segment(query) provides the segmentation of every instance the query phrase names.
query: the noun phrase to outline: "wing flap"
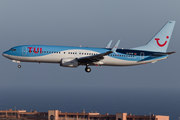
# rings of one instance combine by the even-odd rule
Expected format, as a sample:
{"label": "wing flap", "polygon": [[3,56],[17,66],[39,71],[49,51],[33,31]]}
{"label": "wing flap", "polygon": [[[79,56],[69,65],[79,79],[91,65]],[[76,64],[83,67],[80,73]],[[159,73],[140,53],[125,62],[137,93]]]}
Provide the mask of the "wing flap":
{"label": "wing flap", "polygon": [[78,62],[83,63],[85,64],[99,61],[105,58],[103,57],[112,53],[112,51],[109,51],[104,53],[91,56],[83,57],[78,59]]}

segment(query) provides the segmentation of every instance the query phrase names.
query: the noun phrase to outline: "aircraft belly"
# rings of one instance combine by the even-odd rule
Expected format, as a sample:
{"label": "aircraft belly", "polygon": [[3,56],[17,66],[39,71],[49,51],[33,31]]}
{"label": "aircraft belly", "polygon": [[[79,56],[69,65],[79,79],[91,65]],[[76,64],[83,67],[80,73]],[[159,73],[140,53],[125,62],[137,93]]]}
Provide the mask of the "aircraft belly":
{"label": "aircraft belly", "polygon": [[110,57],[106,57],[103,61],[105,63],[103,65],[107,66],[105,65],[110,66],[123,66],[132,65],[136,65],[137,63],[137,61],[131,61],[119,59]]}
{"label": "aircraft belly", "polygon": [[165,57],[157,59],[152,60],[140,61],[135,61],[125,60],[109,57],[105,57],[105,59],[103,61],[104,64],[102,65],[107,66],[125,66],[138,65],[146,63],[154,63],[160,60],[166,59],[168,57]]}

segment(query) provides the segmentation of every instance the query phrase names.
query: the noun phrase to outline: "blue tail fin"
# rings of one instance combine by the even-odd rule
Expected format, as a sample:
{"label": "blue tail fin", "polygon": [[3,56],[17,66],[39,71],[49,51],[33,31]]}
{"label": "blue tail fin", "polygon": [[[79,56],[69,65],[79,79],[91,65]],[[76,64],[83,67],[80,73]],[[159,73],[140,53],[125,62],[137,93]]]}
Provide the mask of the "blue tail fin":
{"label": "blue tail fin", "polygon": [[169,44],[172,33],[174,28],[175,22],[176,21],[168,21],[162,29],[151,39],[149,43],[148,43],[144,46],[136,47],[138,48],[134,48],[132,49],[139,50],[151,51],[160,52],[166,52]]}

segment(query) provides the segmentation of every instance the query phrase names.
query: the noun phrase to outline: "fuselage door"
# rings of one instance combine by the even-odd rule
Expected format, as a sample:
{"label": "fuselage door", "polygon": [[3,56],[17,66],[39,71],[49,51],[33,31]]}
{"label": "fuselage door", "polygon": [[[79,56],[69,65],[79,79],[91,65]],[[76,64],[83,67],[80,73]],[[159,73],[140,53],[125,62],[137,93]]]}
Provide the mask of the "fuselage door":
{"label": "fuselage door", "polygon": [[27,47],[22,47],[22,55],[25,55],[23,56],[27,55]]}
{"label": "fuselage door", "polygon": [[145,56],[144,52],[141,52],[140,55],[140,60],[143,60],[144,58],[144,54]]}

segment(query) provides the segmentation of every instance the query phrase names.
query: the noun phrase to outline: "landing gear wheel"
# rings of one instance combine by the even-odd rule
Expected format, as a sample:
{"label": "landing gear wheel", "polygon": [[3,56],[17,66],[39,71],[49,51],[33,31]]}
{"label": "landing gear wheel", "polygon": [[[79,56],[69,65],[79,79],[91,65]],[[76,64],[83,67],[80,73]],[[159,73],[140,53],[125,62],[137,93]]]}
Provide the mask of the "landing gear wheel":
{"label": "landing gear wheel", "polygon": [[91,72],[91,68],[87,67],[86,66],[85,70],[87,73]]}
{"label": "landing gear wheel", "polygon": [[18,68],[21,68],[21,65],[18,65]]}

